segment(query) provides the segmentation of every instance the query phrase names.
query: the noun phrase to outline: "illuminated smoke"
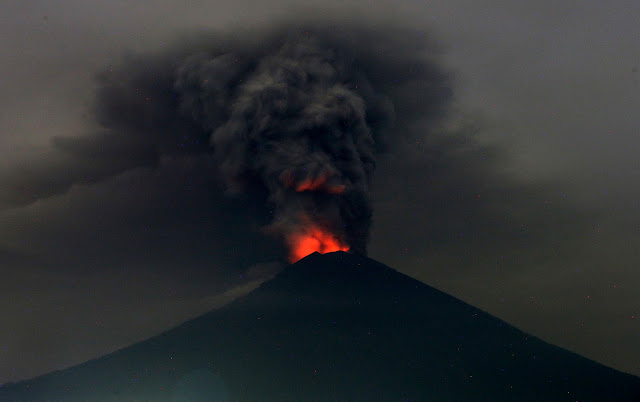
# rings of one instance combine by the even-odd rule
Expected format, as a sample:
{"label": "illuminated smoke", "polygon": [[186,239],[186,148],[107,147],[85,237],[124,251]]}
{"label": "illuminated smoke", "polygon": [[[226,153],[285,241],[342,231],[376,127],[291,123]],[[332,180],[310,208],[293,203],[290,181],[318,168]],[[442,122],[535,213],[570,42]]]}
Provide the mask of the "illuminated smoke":
{"label": "illuminated smoke", "polygon": [[[356,236],[353,227],[359,226],[357,233],[368,233],[372,211],[367,196],[370,177],[374,169],[374,141],[366,114],[366,102],[358,92],[349,61],[314,36],[300,32],[288,36],[269,54],[247,61],[243,54],[200,55],[187,61],[178,71],[176,87],[190,111],[195,106],[205,125],[212,127],[210,142],[214,150],[225,184],[234,191],[244,191],[247,181],[267,187],[268,202],[274,205],[274,220],[271,233],[280,233],[289,244],[317,232],[320,223],[324,233],[335,239],[336,244],[349,244],[356,252],[365,253],[367,239]],[[228,117],[220,124],[206,117],[213,105],[203,100],[215,100],[220,88],[229,87],[223,80],[234,63],[247,63],[246,73],[234,78],[242,81],[234,90],[228,105]],[[335,245],[331,250],[344,249]]]}
{"label": "illuminated smoke", "polygon": [[[373,25],[370,29],[351,25],[300,24],[279,25],[276,29],[231,34],[224,38],[206,39],[168,55],[142,58],[111,69],[103,75],[97,111],[99,121],[118,144],[131,144],[146,152],[145,158],[130,163],[146,164],[151,149],[160,161],[163,155],[212,155],[214,162],[213,175],[222,181],[229,195],[239,195],[269,206],[271,223],[264,228],[265,232],[278,236],[291,248],[291,260],[303,250],[323,251],[347,250],[365,255],[372,218],[369,190],[377,152],[389,145],[402,140],[404,125],[417,116],[423,120],[438,115],[449,97],[445,75],[427,59],[425,49],[431,45],[417,33]],[[84,148],[67,140],[66,148]]]}

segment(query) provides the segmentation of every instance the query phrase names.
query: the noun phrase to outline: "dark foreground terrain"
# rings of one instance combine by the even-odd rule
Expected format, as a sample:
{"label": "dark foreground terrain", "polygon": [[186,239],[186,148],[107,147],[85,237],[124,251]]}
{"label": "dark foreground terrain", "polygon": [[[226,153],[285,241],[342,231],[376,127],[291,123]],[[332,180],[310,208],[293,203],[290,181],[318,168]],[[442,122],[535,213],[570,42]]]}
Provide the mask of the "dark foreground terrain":
{"label": "dark foreground terrain", "polygon": [[619,372],[533,337],[465,303],[370,259],[340,252],[323,255],[314,254],[289,267],[269,282],[221,309],[213,311],[148,340],[74,367],[0,388],[0,400],[163,401],[515,401],[640,401],[640,378]]}

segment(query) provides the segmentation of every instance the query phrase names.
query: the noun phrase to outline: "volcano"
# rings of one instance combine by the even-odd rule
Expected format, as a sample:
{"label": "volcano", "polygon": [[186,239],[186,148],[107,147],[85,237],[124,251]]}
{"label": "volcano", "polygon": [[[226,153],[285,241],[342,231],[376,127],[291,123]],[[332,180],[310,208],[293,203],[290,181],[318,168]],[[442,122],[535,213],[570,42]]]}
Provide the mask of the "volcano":
{"label": "volcano", "polygon": [[640,401],[640,378],[620,372],[543,341],[459,300],[368,258],[344,252],[322,254],[315,253],[291,265],[250,293],[226,305],[152,338],[83,364],[0,388],[0,400],[165,401],[554,401]]}

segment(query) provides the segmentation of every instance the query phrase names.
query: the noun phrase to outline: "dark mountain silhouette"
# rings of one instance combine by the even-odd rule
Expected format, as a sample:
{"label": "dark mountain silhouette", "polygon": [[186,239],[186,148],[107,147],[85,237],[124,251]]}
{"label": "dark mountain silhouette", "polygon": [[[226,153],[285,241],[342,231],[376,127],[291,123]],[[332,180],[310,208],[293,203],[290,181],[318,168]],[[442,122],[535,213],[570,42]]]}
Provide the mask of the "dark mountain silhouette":
{"label": "dark mountain silhouette", "polygon": [[249,401],[614,401],[640,401],[640,378],[617,371],[535,338],[478,309],[370,259],[342,252],[323,255],[314,254],[292,265],[254,291],[222,308],[206,314],[150,339],[77,366],[0,388],[0,400],[162,401],[166,400]]}

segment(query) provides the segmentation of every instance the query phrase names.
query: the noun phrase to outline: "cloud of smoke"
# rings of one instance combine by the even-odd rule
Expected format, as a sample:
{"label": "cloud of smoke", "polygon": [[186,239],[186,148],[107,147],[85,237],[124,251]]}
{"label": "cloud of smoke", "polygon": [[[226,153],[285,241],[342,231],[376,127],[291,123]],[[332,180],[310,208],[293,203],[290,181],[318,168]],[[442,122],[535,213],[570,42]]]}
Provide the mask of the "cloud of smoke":
{"label": "cloud of smoke", "polygon": [[71,152],[89,150],[99,158],[101,150],[128,160],[132,167],[156,162],[164,155],[211,154],[215,162],[215,176],[232,196],[254,197],[256,202],[268,204],[272,217],[266,231],[286,238],[309,224],[327,231],[355,252],[365,254],[372,218],[369,189],[376,162],[376,154],[402,136],[403,123],[419,116],[423,122],[441,113],[450,97],[446,77],[427,55],[430,44],[422,34],[382,26],[356,27],[352,24],[288,23],[272,28],[234,33],[197,41],[172,53],[151,57],[139,57],[102,73],[96,111],[98,120],[106,130],[106,136],[58,139],[58,145]]}

